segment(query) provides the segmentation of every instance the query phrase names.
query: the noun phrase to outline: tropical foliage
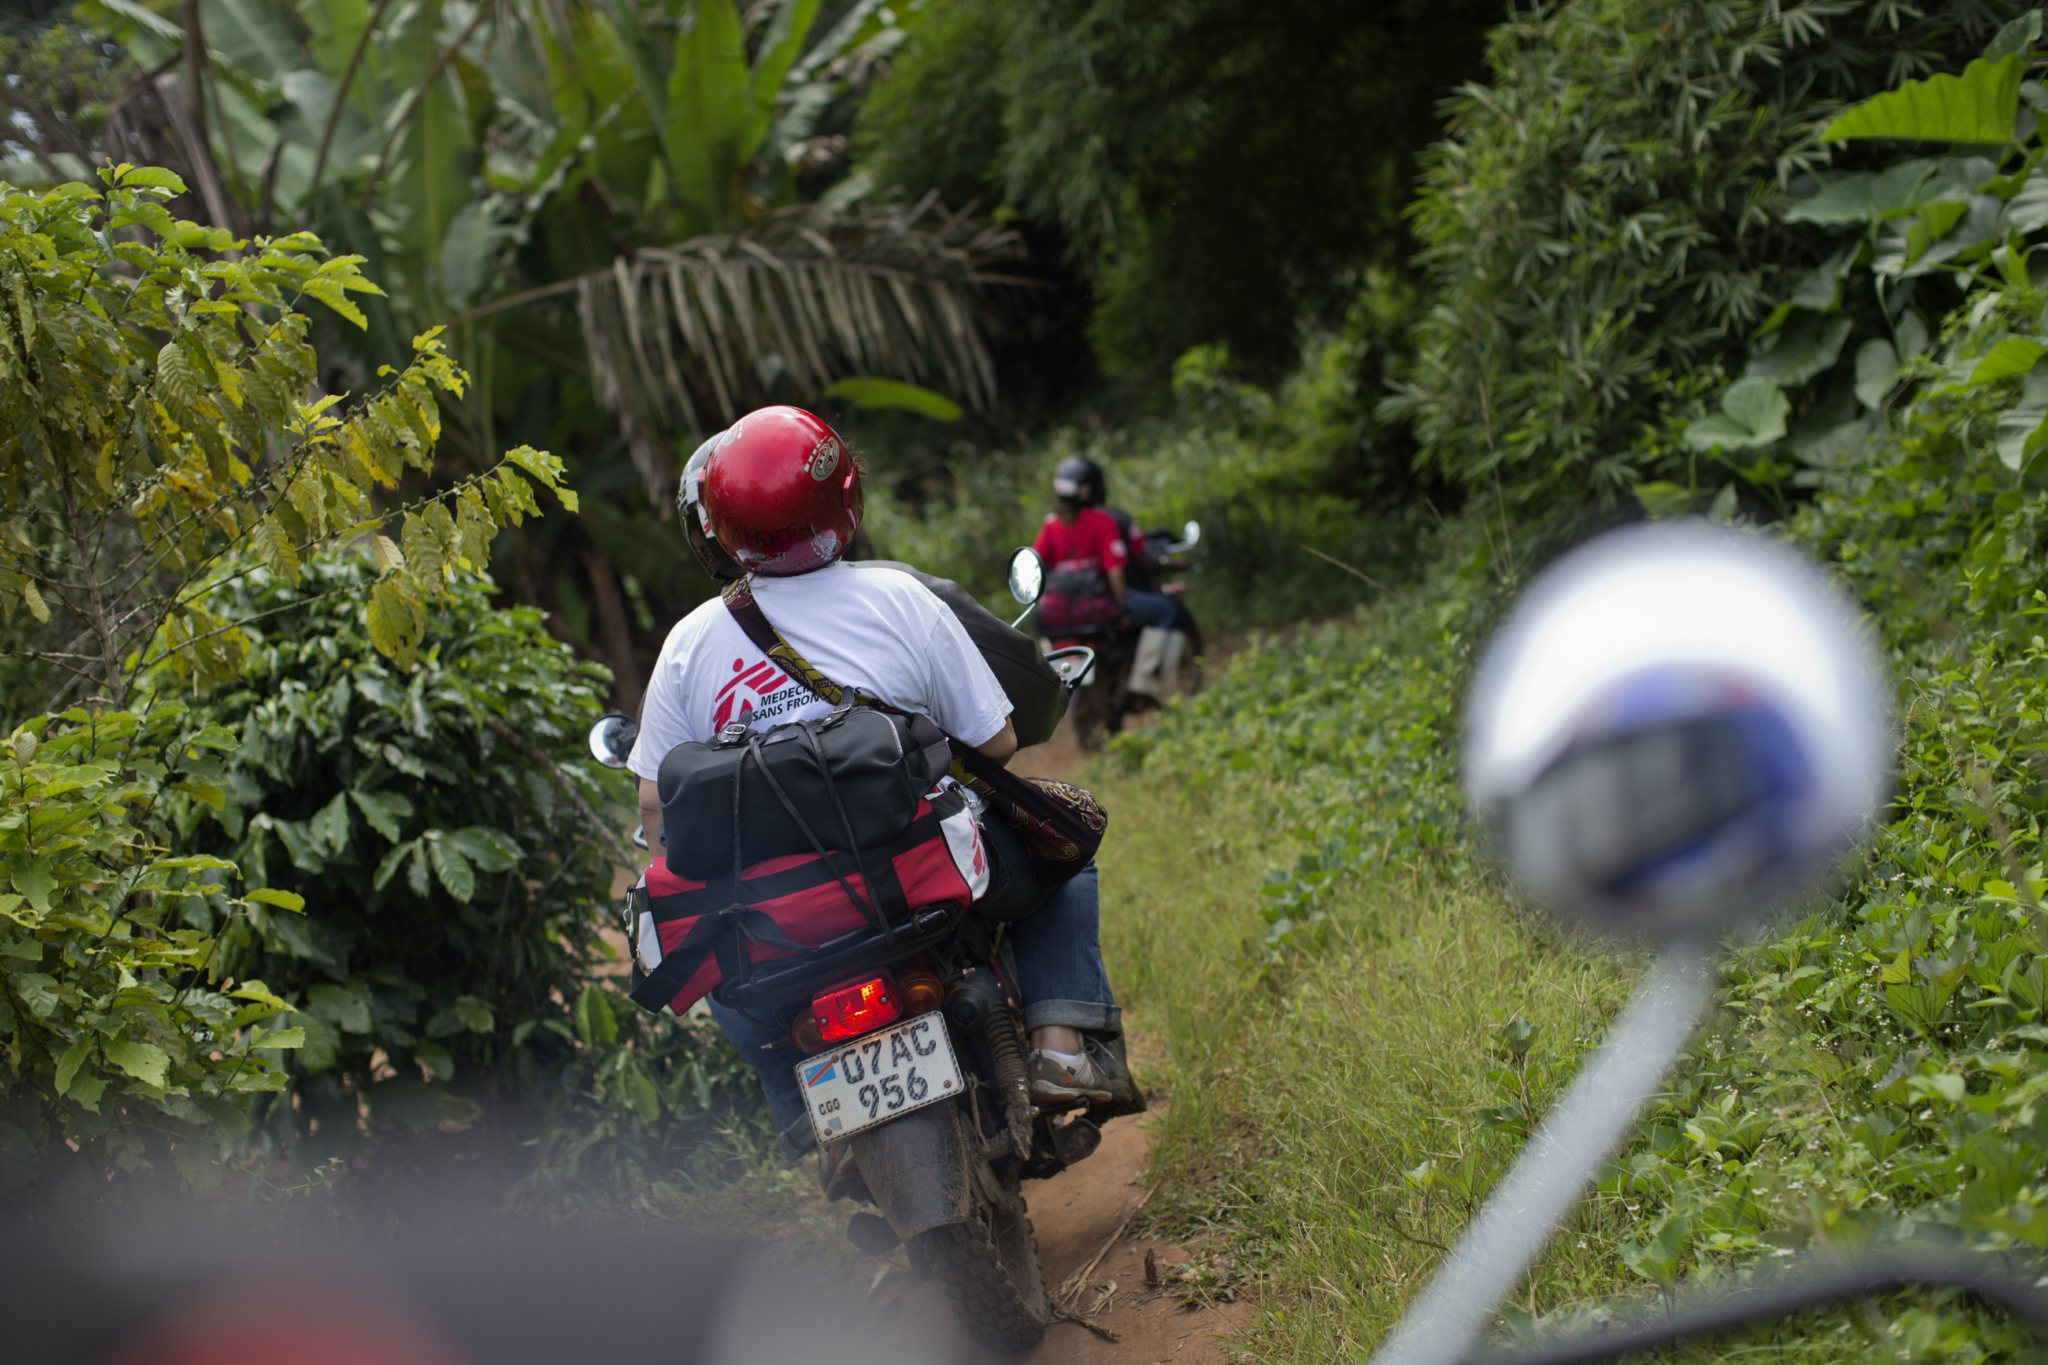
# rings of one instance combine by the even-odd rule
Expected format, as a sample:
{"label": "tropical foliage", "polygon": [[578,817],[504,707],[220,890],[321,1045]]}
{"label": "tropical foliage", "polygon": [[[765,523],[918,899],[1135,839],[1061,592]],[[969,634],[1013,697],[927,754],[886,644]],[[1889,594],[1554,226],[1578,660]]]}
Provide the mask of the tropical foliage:
{"label": "tropical foliage", "polygon": [[239,673],[248,647],[238,623],[202,605],[207,592],[258,562],[294,582],[307,555],[361,537],[374,547],[380,574],[363,592],[371,641],[404,666],[426,629],[426,603],[458,570],[483,567],[499,525],[538,511],[529,477],[575,505],[554,458],[525,446],[438,496],[388,511],[374,508],[372,495],[433,464],[441,392],[460,396],[466,382],[431,332],[416,339],[413,360],[379,392],[344,408],[341,393],[308,401],[317,366],[303,304],[311,300],[360,325],[352,294],[376,293],[353,257],[330,258],[310,233],[251,242],[171,217],[162,202],[184,186],[167,170],[123,166],[102,171],[105,194],[75,184],[39,196],[0,190],[0,291],[0,502],[7,530],[0,552],[0,602],[51,647],[10,650],[122,705],[137,671],[165,661],[202,693]]}
{"label": "tropical foliage", "polygon": [[[1982,58],[1840,113],[1827,137],[1935,140],[1966,130],[1982,155],[1919,160],[1878,152],[1868,170],[1817,177],[1783,217],[1827,230],[1835,262],[1792,285],[1751,348],[1750,371],[1684,433],[1697,455],[1746,464],[1743,486],[1784,499],[1781,532],[1829,563],[1867,606],[1898,686],[1899,790],[1882,829],[1828,895],[1724,946],[1719,1013],[1531,1282],[1528,1310],[1578,1318],[1609,1267],[1663,1293],[1686,1283],[1764,1279],[1794,1251],[1834,1254],[1930,1241],[1962,1244],[2036,1276],[2048,1247],[2048,1134],[2042,1123],[2048,1045],[2039,727],[2048,702],[2039,619],[2048,595],[2039,556],[2048,489],[2038,476],[2037,335],[2045,296],[2029,263],[2039,131],[2022,90],[2042,21],[2032,13],[2001,30]],[[1195,789],[1250,785],[1310,850],[1266,879],[1263,936],[1247,965],[1280,991],[1318,955],[1363,959],[1386,929],[1373,917],[1331,920],[1346,885],[1405,879],[1498,894],[1458,816],[1456,684],[1531,553],[1496,554],[1503,527],[1473,517],[1442,534],[1427,581],[1360,625],[1249,654],[1220,686],[1118,746],[1128,764]],[[1424,1246],[1448,1244],[1593,1040],[1553,1036],[1531,1025],[1551,1004],[1534,998],[1471,1046],[1492,1059],[1490,1092],[1437,1141],[1414,1140],[1402,1198],[1388,1204],[1394,1234]],[[2020,1331],[1964,1301],[1933,1294],[1884,1299],[1874,1320],[1799,1325],[1780,1334],[1820,1353],[1867,1350],[1866,1331],[1919,1356],[1976,1360],[2021,1353]],[[1219,1184],[1248,1186],[1254,1207],[1272,1177],[1231,1154]],[[1836,434],[1823,460],[1801,433]],[[1259,1220],[1265,1236],[1287,1237],[1286,1219]]]}
{"label": "tropical foliage", "polygon": [[[1693,486],[1682,426],[1741,366],[1746,340],[1801,278],[1834,256],[1835,246],[1771,212],[1789,191],[1831,164],[1821,132],[1846,104],[1933,70],[1963,67],[2017,5],[1965,0],[1910,7],[1890,0],[1744,0],[1708,6],[1681,0],[1583,0],[1526,10],[1494,30],[1489,42],[1490,85],[1466,88],[1449,104],[1451,139],[1434,151],[1412,214],[1432,292],[1428,312],[1413,331],[1414,360],[1383,411],[1414,423],[1425,466],[1498,505],[1539,514],[1626,498],[1639,482]],[[1947,310],[1931,293],[1919,306]]]}
{"label": "tropical foliage", "polygon": [[877,183],[1001,203],[1067,252],[1090,285],[1094,349],[1108,368],[1164,382],[1176,358],[1196,345],[1223,343],[1260,379],[1274,379],[1296,358],[1301,324],[1328,326],[1340,320],[1358,269],[1398,262],[1410,247],[1399,218],[1420,150],[1437,134],[1439,92],[1479,73],[1482,30],[1503,12],[1499,0],[1341,5],[1204,0],[1173,5],[1127,0],[931,0],[911,40],[861,107],[856,149]]}
{"label": "tropical foliage", "polygon": [[219,1183],[218,1157],[247,1134],[252,1099],[287,1087],[284,1056],[304,1042],[303,1032],[280,1018],[290,1007],[256,977],[229,981],[216,964],[217,941],[201,926],[235,916],[293,916],[302,908],[297,896],[267,888],[236,895],[233,865],[217,857],[170,852],[171,811],[184,801],[216,793],[233,735],[169,700],[142,713],[71,709],[18,728],[0,754],[5,810],[0,816],[0,867],[9,889],[0,894],[0,1036],[0,1196],[16,1196],[38,1185],[91,1199],[113,1172],[162,1169],[202,1190]]}
{"label": "tropical foliage", "polygon": [[[314,1005],[330,998],[277,957],[262,960],[290,998],[264,984],[250,942],[291,944],[349,981],[331,916],[306,917],[306,897],[272,884],[261,842],[218,851],[194,833],[201,816],[269,830],[263,790],[249,772],[272,756],[234,713],[189,705],[240,680],[279,614],[318,608],[324,654],[390,677],[414,675],[430,622],[463,598],[482,603],[474,577],[500,527],[538,511],[533,482],[575,504],[552,457],[525,447],[435,496],[386,498],[433,463],[440,393],[462,394],[466,379],[430,334],[417,339],[413,362],[372,395],[311,397],[317,366],[305,301],[361,323],[352,295],[375,294],[353,257],[330,258],[311,233],[250,241],[172,217],[163,202],[184,188],[167,170],[121,166],[102,171],[103,193],[75,183],[39,196],[0,190],[0,496],[11,704],[35,716],[12,733],[0,867],[10,939],[1,967],[11,1190],[43,1178],[45,1165],[169,1169],[200,1187],[219,1179],[219,1158],[247,1135],[251,1097],[288,1088],[281,1052],[310,1045],[313,1071],[334,1065],[337,1037]],[[448,885],[521,862],[520,846],[469,822],[441,849],[438,828],[420,832],[412,846]],[[371,772],[356,804],[382,830],[411,812]],[[332,809],[305,857],[348,835],[346,802],[337,827]],[[521,717],[525,745],[555,733],[543,717]],[[337,571],[325,562],[347,545],[370,562]],[[550,699],[557,713],[591,705],[588,690]],[[388,739],[372,752],[425,773]],[[513,649],[501,649],[497,672],[514,679]],[[553,923],[530,931],[546,943],[561,937]],[[464,1027],[489,1017],[463,1005]]]}

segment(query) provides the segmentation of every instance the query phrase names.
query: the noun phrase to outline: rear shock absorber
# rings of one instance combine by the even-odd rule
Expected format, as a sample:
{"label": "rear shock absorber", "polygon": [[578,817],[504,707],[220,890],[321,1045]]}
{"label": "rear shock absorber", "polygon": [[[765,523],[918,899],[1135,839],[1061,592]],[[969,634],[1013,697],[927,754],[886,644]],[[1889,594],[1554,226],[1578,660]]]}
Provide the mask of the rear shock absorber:
{"label": "rear shock absorber", "polygon": [[945,1008],[953,1022],[981,1041],[991,1068],[996,1091],[1004,1106],[1012,1149],[1020,1160],[1028,1160],[1031,1152],[1031,1124],[1037,1112],[1030,1100],[1028,1072],[1015,1014],[989,973],[970,969],[949,991]]}

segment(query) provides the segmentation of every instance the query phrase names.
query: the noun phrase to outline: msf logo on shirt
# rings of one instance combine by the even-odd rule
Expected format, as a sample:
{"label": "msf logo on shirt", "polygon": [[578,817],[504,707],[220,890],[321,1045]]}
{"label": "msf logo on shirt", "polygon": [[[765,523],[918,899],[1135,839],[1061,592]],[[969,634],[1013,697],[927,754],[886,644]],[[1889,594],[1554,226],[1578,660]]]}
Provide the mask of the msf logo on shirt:
{"label": "msf logo on shirt", "polygon": [[788,683],[787,676],[770,663],[763,662],[749,669],[744,659],[735,659],[731,668],[735,675],[720,689],[714,713],[711,730],[715,733],[734,720],[745,723],[767,698]]}

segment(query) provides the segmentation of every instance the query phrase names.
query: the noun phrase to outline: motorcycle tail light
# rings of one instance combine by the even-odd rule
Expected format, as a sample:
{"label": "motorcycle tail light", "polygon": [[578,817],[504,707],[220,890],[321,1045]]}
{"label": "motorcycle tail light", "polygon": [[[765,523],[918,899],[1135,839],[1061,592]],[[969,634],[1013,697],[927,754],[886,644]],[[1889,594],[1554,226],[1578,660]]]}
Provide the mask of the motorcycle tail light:
{"label": "motorcycle tail light", "polygon": [[842,987],[813,999],[812,1009],[823,1040],[828,1043],[854,1038],[893,1022],[903,1014],[898,993],[887,975],[883,975]]}
{"label": "motorcycle tail light", "polygon": [[793,1022],[790,1032],[792,1042],[807,1055],[814,1055],[826,1049],[827,1045],[814,1010],[799,1014]]}
{"label": "motorcycle tail light", "polygon": [[916,972],[903,976],[899,983],[899,991],[907,1013],[913,1015],[925,1013],[939,1008],[944,998],[944,987],[936,976],[927,972]]}

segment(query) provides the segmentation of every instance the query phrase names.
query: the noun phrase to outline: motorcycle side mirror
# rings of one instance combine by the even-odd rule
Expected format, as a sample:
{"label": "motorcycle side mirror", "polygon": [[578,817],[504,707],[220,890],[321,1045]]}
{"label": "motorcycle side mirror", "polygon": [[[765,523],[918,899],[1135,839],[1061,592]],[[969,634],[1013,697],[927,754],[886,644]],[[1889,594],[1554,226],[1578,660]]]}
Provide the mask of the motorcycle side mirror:
{"label": "motorcycle side mirror", "polygon": [[1806,890],[1864,829],[1886,786],[1889,748],[1881,669],[1859,626],[1859,612],[1807,562],[1772,541],[1699,523],[1659,523],[1610,534],[1574,552],[1542,575],[1487,650],[1473,688],[1468,719],[1467,776],[1473,805],[1523,888],[1536,899],[1609,928],[1664,938],[1717,934]]}
{"label": "motorcycle side mirror", "polygon": [[1377,1352],[1371,1365],[1452,1365],[1465,1359],[1496,1305],[1513,1290],[1666,1075],[1713,998],[1715,935],[1805,891],[1867,825],[1885,786],[1889,753],[1883,676],[1854,607],[1805,559],[1762,537],[1696,522],[1661,522],[1609,534],[1567,555],[1539,577],[1484,654],[1469,703],[1465,765],[1470,798],[1524,890],[1558,910],[1665,942],[1626,1009]]}
{"label": "motorcycle side mirror", "polygon": [[607,768],[623,769],[636,740],[638,732],[637,722],[623,714],[609,713],[593,724],[588,734],[588,747],[594,759]]}
{"label": "motorcycle side mirror", "polygon": [[1015,602],[1027,608],[1036,604],[1044,592],[1044,563],[1033,548],[1023,547],[1014,551],[1009,561],[1007,572],[1007,587]]}
{"label": "motorcycle side mirror", "polygon": [[1201,527],[1199,522],[1191,519],[1185,523],[1181,540],[1183,547],[1192,548],[1199,544],[1201,536]]}

